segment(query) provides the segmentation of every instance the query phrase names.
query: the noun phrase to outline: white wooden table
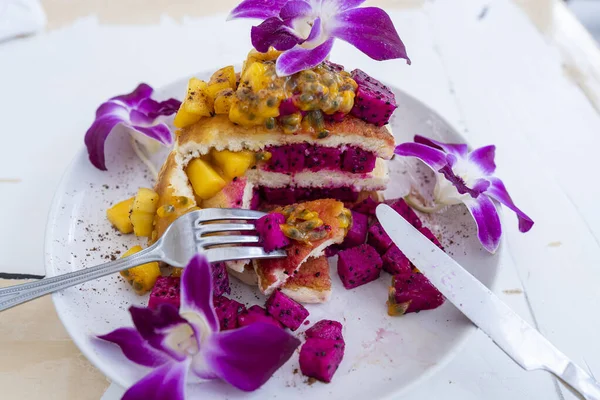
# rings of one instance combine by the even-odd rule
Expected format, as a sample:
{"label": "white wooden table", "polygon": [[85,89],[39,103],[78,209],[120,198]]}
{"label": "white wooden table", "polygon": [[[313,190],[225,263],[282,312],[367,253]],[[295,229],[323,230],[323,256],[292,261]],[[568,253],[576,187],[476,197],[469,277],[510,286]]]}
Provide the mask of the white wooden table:
{"label": "white wooden table", "polygon": [[[467,137],[474,146],[496,143],[498,170],[518,204],[537,221],[531,233],[519,234],[515,216],[505,212],[505,253],[496,290],[499,295],[574,360],[600,376],[600,346],[598,342],[600,291],[600,190],[595,173],[600,141],[598,66],[600,54],[561,5],[548,2],[547,14],[533,12],[534,24],[516,4],[500,0],[410,2],[412,7],[396,10],[388,7],[414,62],[410,68],[399,62],[375,63],[364,56],[359,66],[394,83],[436,110]],[[31,38],[0,44],[0,218],[0,273],[43,275],[43,250],[45,221],[51,199],[63,171],[83,144],[83,135],[98,104],[109,96],[128,91],[142,80],[157,87],[200,70],[239,62],[250,48],[247,22],[224,23],[224,14],[212,17],[177,20],[164,16],[159,22],[136,26],[104,25],[93,15]],[[0,384],[4,398],[97,399],[108,384],[82,357],[68,340],[46,299],[0,314]],[[513,399],[570,399],[575,397],[553,378],[541,372],[526,373],[516,366],[479,331],[453,361],[403,399]],[[347,44],[337,43],[331,57],[344,65]],[[522,7],[531,11],[532,2],[520,1]],[[79,382],[87,382],[88,390],[81,390]],[[407,1],[386,1],[393,6]]]}

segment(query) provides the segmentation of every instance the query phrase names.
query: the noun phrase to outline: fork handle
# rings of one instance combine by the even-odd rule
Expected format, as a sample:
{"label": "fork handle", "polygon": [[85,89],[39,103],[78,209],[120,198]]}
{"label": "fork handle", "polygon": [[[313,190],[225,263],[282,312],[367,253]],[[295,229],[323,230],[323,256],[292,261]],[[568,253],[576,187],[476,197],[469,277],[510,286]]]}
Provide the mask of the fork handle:
{"label": "fork handle", "polygon": [[162,257],[162,253],[156,244],[139,252],[124,258],[95,266],[45,279],[0,289],[0,311],[13,307],[51,293],[61,290],[95,279],[146,263],[156,261],[161,261]]}

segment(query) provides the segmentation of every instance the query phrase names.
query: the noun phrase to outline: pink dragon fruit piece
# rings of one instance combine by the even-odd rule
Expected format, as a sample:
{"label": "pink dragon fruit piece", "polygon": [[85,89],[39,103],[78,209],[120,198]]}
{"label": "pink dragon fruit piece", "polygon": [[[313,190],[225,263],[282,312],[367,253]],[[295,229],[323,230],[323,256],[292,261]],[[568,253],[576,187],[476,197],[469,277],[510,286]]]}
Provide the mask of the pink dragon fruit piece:
{"label": "pink dragon fruit piece", "polygon": [[338,274],[343,284],[346,289],[352,289],[375,280],[379,277],[383,262],[375,248],[367,244],[364,244],[353,248],[341,251],[338,255],[338,262],[337,266]]}
{"label": "pink dragon fruit piece", "polygon": [[318,171],[324,169],[336,170],[340,168],[341,162],[341,150],[337,148],[321,146],[311,146],[306,149],[305,167],[314,171]]}
{"label": "pink dragon fruit piece", "polygon": [[369,228],[368,233],[368,238],[367,243],[375,248],[379,254],[385,254],[389,248],[393,243],[392,239],[389,236],[385,231],[380,223],[376,222]]}
{"label": "pink dragon fruit piece", "polygon": [[345,345],[343,341],[314,338],[309,338],[304,344],[301,349],[299,358],[300,368],[302,372],[305,376],[311,377],[327,383],[331,382],[333,376],[337,370],[344,356]]}
{"label": "pink dragon fruit piece", "polygon": [[283,100],[280,104],[279,109],[280,116],[286,116],[298,112],[299,110],[296,106],[291,98],[288,98]]}
{"label": "pink dragon fruit piece", "polygon": [[367,122],[380,127],[388,123],[392,114],[398,106],[393,92],[389,88],[357,68],[351,74],[358,86],[351,114]]}
{"label": "pink dragon fruit piece", "polygon": [[290,245],[290,241],[284,234],[280,226],[286,222],[286,219],[284,215],[280,213],[270,213],[260,218],[255,222],[256,230],[259,235],[259,242],[267,252],[270,252]]}
{"label": "pink dragon fruit piece", "polygon": [[328,60],[325,60],[323,63],[325,67],[329,69],[330,71],[339,72],[343,71],[345,67],[340,64],[334,63]]}
{"label": "pink dragon fruit piece", "polygon": [[368,217],[365,215],[357,212],[351,209],[352,219],[352,223],[344,240],[341,246],[343,248],[349,248],[358,246],[365,243],[367,235],[368,225]]}
{"label": "pink dragon fruit piece", "polygon": [[260,192],[259,190],[255,188],[253,191],[252,198],[250,204],[250,209],[253,210],[258,210],[260,205]]}
{"label": "pink dragon fruit piece", "polygon": [[390,287],[387,305],[388,305],[388,315],[402,315],[407,313],[423,311],[437,308],[444,303],[444,297],[431,283],[422,273],[413,273],[408,276],[399,275],[392,278],[392,286]]}
{"label": "pink dragon fruit piece", "polygon": [[343,202],[354,202],[358,199],[359,192],[355,190],[351,187],[336,187],[338,188],[323,189],[323,197],[336,199]]}
{"label": "pink dragon fruit piece", "polygon": [[165,277],[159,276],[150,294],[148,305],[149,309],[156,309],[161,304],[170,304],[176,308],[180,307],[180,277]]}
{"label": "pink dragon fruit piece", "polygon": [[267,203],[275,205],[285,205],[292,204],[296,202],[296,197],[293,188],[273,188],[263,187],[262,190],[263,196]]}
{"label": "pink dragon fruit piece", "polygon": [[327,258],[332,257],[336,255],[342,250],[339,245],[333,245],[326,248],[324,253]]}
{"label": "pink dragon fruit piece", "polygon": [[376,208],[380,203],[374,200],[370,197],[368,197],[363,200],[355,205],[352,209],[353,210],[360,213],[370,216],[376,216],[376,211],[375,213]]}
{"label": "pink dragon fruit piece", "polygon": [[331,320],[321,320],[315,324],[305,332],[306,338],[314,338],[332,340],[343,341],[342,328],[342,324],[339,322]]}
{"label": "pink dragon fruit piece", "polygon": [[265,305],[268,313],[284,325],[293,331],[297,330],[308,316],[309,312],[302,305],[291,299],[280,291],[276,289],[267,301]]}
{"label": "pink dragon fruit piece", "polygon": [[213,302],[220,325],[220,329],[223,331],[237,328],[239,326],[238,321],[239,316],[246,311],[246,307],[242,304],[236,301],[223,296],[214,296]]}
{"label": "pink dragon fruit piece", "polygon": [[393,275],[398,275],[403,277],[408,276],[412,273],[412,265],[408,258],[404,254],[395,244],[392,244],[383,256],[382,258],[383,264],[383,270]]}
{"label": "pink dragon fruit piece", "polygon": [[391,199],[386,201],[386,205],[387,204],[397,212],[417,229],[421,229],[422,223],[420,219],[413,209],[405,202],[403,198],[399,198],[397,199]]}
{"label": "pink dragon fruit piece", "polygon": [[305,167],[305,153],[308,147],[308,144],[295,144],[289,146],[288,153],[289,158],[288,159],[289,170],[286,172],[297,172],[302,171]]}
{"label": "pink dragon fruit piece", "polygon": [[342,155],[342,170],[354,173],[365,173],[372,172],[375,167],[376,157],[372,152],[369,152],[357,147],[348,147]]}
{"label": "pink dragon fruit piece", "polygon": [[220,262],[216,263],[211,264],[213,283],[213,296],[219,296],[226,293],[229,294],[231,291],[229,283],[229,278],[225,262]]}
{"label": "pink dragon fruit piece", "polygon": [[419,229],[421,233],[427,237],[428,238],[441,249],[444,250],[444,249],[439,240],[438,239],[429,228],[423,226]]}
{"label": "pink dragon fruit piece", "polygon": [[278,321],[267,313],[265,309],[257,305],[253,305],[247,309],[244,313],[241,313],[238,317],[238,322],[240,327],[246,326],[255,323],[260,322],[276,326],[280,328],[284,328],[284,326]]}
{"label": "pink dragon fruit piece", "polygon": [[278,146],[276,147],[267,147],[266,150],[272,155],[267,165],[267,170],[274,172],[279,172],[283,173],[288,172],[289,168],[289,156],[290,146]]}
{"label": "pink dragon fruit piece", "polygon": [[332,114],[324,114],[324,117],[325,121],[330,122],[342,122],[345,118],[347,114],[338,111]]}

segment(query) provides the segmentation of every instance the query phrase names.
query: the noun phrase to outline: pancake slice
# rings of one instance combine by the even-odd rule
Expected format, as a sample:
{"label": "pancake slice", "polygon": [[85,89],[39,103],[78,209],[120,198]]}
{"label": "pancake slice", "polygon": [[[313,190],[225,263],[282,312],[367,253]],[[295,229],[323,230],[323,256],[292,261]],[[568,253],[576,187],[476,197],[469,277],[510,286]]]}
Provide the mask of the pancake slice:
{"label": "pancake slice", "polygon": [[298,302],[303,303],[323,303],[329,300],[331,293],[331,281],[329,264],[326,257],[322,256],[317,258],[312,258],[302,264],[299,270],[281,287],[281,291],[289,297]]}
{"label": "pancake slice", "polygon": [[[306,243],[295,241],[286,249],[287,258],[276,259],[254,260],[253,264],[258,278],[258,286],[262,293],[269,295],[276,289],[284,285],[290,277],[294,275],[307,260],[323,256],[326,248],[334,244],[340,244],[344,239],[346,231],[342,217],[344,213],[344,203],[330,199],[322,199],[294,205],[297,210],[307,210],[318,213],[319,217],[328,228],[327,235],[322,239]],[[275,208],[273,212],[283,212],[284,208]]]}

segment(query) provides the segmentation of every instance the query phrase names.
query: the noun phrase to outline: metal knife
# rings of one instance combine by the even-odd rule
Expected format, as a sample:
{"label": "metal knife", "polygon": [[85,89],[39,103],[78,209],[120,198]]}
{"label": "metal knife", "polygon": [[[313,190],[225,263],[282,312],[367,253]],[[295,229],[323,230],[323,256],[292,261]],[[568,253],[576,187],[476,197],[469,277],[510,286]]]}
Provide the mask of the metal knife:
{"label": "metal knife", "polygon": [[441,293],[478,327],[484,332],[508,355],[525,370],[545,370],[554,374],[582,395],[586,400],[600,400],[600,385],[584,370],[573,362],[535,329],[520,317],[485,286],[448,255],[440,249],[389,206],[382,204],[377,207],[376,214],[385,231],[408,258],[431,282]]}

